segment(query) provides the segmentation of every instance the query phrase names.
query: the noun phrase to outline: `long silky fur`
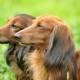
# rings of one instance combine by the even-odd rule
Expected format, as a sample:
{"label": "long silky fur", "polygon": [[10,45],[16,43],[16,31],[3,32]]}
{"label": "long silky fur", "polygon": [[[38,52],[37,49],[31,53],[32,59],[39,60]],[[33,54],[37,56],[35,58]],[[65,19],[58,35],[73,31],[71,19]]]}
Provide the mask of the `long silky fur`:
{"label": "long silky fur", "polygon": [[10,65],[10,59],[9,61],[10,56],[14,54],[13,52],[15,49],[15,44],[9,44],[8,48],[5,52],[5,56],[7,64]]}
{"label": "long silky fur", "polygon": [[[24,56],[28,57],[26,55],[27,55],[27,53],[29,53],[35,49],[32,46],[21,46],[21,45],[18,46],[18,48],[16,48],[15,44],[12,43],[12,44],[10,44],[10,45],[5,53],[6,61],[9,66],[14,67],[16,71],[14,71],[16,74],[19,74],[20,73],[21,76],[19,76],[18,80],[19,80],[20,77],[21,77],[22,80],[27,80],[28,79],[28,80],[31,80],[31,75],[33,75],[29,72],[29,70],[26,69],[28,68],[28,64],[25,65],[25,60],[24,60]],[[16,70],[16,67],[17,67],[17,70]],[[13,64],[13,63],[15,63]],[[16,67],[15,66],[16,65]],[[23,72],[21,73],[21,72]],[[14,69],[13,70],[14,70]],[[22,76],[22,77],[21,76]]]}
{"label": "long silky fur", "polygon": [[76,77],[77,75],[77,80],[80,80],[80,49],[78,50],[76,50],[75,53],[77,66],[77,72],[76,75],[77,73]]}
{"label": "long silky fur", "polygon": [[5,53],[5,56],[7,64],[9,65],[14,72],[16,77],[16,79],[21,80],[27,80],[26,77],[26,73],[25,75],[23,71],[17,63],[17,59],[15,57],[16,52],[18,49],[17,47],[16,49],[16,44],[12,43],[10,44],[9,45],[9,46]]}
{"label": "long silky fur", "polygon": [[[24,64],[25,60],[24,62],[24,55],[25,57],[26,53],[30,53],[35,49],[31,46],[22,46],[20,45],[16,53],[16,55],[17,63],[22,70],[24,70],[24,66],[25,68]],[[26,64],[26,66],[27,66],[27,65]]]}
{"label": "long silky fur", "polygon": [[[61,25],[62,27],[61,28],[60,28],[60,27],[56,26],[56,27],[53,31],[51,35],[49,48],[46,50],[44,57],[44,63],[47,68],[48,69],[54,71],[52,72],[58,71],[56,72],[60,71],[60,72],[64,71],[64,73],[65,73],[69,72],[69,75],[69,79],[72,80],[76,80],[76,62],[74,54],[75,49],[74,46],[73,40],[70,38],[72,38],[71,35],[65,36],[68,34],[66,29],[64,25]],[[67,80],[67,78],[63,79],[65,78],[61,77],[60,80]],[[71,67],[72,65],[72,72],[70,72],[69,71],[69,67],[71,70],[70,66]],[[65,31],[62,31],[61,30],[62,29],[63,30]],[[66,38],[67,36],[67,40]],[[63,74],[62,72],[61,74]]]}

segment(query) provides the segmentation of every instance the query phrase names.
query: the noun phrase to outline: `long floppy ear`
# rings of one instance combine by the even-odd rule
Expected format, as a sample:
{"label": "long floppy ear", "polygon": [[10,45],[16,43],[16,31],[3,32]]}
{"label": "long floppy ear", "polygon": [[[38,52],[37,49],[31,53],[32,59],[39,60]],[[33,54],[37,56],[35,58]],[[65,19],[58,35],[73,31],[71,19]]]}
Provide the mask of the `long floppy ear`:
{"label": "long floppy ear", "polygon": [[47,68],[55,70],[61,70],[65,68],[65,70],[68,66],[69,61],[73,61],[71,62],[74,63],[73,65],[75,66],[75,62],[74,51],[74,44],[72,38],[72,36],[69,29],[66,25],[61,25],[61,24],[58,26],[59,25],[55,26],[50,38],[49,47],[45,52],[44,57],[44,63]]}
{"label": "long floppy ear", "polygon": [[12,43],[10,44],[9,45],[9,46],[7,50],[5,52],[5,56],[7,64],[10,65],[11,61],[10,58],[11,60],[12,55],[14,55],[15,45],[16,44]]}
{"label": "long floppy ear", "polygon": [[24,68],[24,64],[25,60],[24,62],[24,56],[25,56],[29,55],[27,54],[30,53],[35,50],[33,46],[28,46],[30,45],[25,46],[19,45],[18,49],[17,49],[15,57],[16,57],[18,66],[23,70]]}

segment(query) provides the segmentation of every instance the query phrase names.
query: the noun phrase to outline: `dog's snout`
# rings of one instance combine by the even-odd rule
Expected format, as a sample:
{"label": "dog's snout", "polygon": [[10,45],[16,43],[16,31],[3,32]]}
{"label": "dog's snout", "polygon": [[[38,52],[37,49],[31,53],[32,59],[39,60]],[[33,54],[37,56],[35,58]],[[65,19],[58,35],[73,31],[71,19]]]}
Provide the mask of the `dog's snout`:
{"label": "dog's snout", "polygon": [[14,38],[19,41],[21,38],[20,34],[16,34],[15,33]]}

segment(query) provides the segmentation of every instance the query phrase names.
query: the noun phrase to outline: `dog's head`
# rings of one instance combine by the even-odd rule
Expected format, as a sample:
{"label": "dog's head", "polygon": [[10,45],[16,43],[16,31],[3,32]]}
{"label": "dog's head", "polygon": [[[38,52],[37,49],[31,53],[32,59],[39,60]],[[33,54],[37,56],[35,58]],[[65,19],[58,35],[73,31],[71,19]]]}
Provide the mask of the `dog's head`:
{"label": "dog's head", "polygon": [[[59,42],[60,40],[61,43],[59,44],[63,43],[67,44],[66,41],[72,43],[72,36],[70,30],[68,26],[64,21],[59,18],[54,16],[46,15],[47,16],[43,16],[36,18],[38,19],[33,20],[33,21],[32,25],[25,29],[20,31],[19,32],[15,34],[15,38],[19,38],[18,36],[20,36],[20,38],[19,41],[24,44],[28,44],[33,43],[37,44],[44,43],[48,42],[48,44],[50,40],[52,40],[53,40],[56,45],[56,42],[60,43]],[[50,42],[51,43],[53,41]],[[67,48],[67,45],[66,46]]]}
{"label": "dog's head", "polygon": [[10,18],[6,24],[2,27],[0,29],[0,43],[6,43],[7,41],[7,43],[11,42],[15,42],[15,41],[12,36],[17,32],[31,25],[32,24],[32,20],[35,18],[31,16],[26,14],[19,14],[17,15],[16,15]]}

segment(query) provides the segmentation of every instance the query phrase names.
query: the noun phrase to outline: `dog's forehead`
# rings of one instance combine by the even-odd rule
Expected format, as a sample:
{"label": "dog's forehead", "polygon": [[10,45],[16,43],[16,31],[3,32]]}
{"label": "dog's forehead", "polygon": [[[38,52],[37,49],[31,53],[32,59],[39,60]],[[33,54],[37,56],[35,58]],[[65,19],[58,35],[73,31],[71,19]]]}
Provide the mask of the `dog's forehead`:
{"label": "dog's forehead", "polygon": [[53,29],[54,24],[53,23],[51,20],[52,19],[45,18],[47,19],[43,18],[40,18],[33,20],[33,22],[32,26],[38,26],[38,25],[42,26],[46,28]]}
{"label": "dog's forehead", "polygon": [[8,21],[8,23],[15,23],[26,24],[30,22],[27,18],[25,19],[24,17],[18,16],[14,16],[16,17],[11,17]]}
{"label": "dog's forehead", "polygon": [[60,18],[55,16],[49,15],[44,15],[46,16],[41,16],[36,18],[33,22],[34,25],[33,26],[41,25],[42,26],[52,29],[56,26],[63,25],[68,25],[64,22],[66,21],[64,21]]}
{"label": "dog's forehead", "polygon": [[11,17],[8,19],[8,23],[10,21],[14,21],[20,19],[20,17],[19,16],[13,17],[15,16]]}
{"label": "dog's forehead", "polygon": [[50,24],[51,23],[55,23],[56,19],[52,16],[41,16],[39,17],[34,20],[33,19],[33,23],[38,23],[36,24],[40,23],[44,23],[42,22]]}
{"label": "dog's forehead", "polygon": [[51,21],[56,22],[62,22],[64,21],[60,18],[56,16],[48,15],[42,15],[44,16],[40,16],[35,19],[35,21],[40,22],[46,21],[49,22]]}

